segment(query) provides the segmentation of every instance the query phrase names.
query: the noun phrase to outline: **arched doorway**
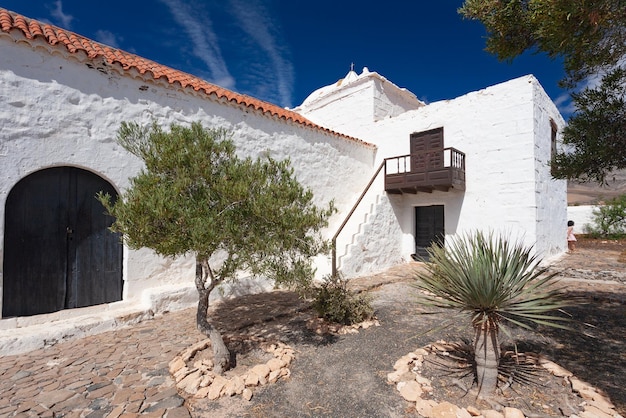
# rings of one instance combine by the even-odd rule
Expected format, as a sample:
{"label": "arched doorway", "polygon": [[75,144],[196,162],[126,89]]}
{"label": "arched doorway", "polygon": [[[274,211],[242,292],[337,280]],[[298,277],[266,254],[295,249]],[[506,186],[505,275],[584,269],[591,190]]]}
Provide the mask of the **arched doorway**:
{"label": "arched doorway", "polygon": [[112,185],[100,177],[88,171],[72,167],[56,167],[39,171],[29,175],[16,184],[7,197],[5,214],[2,317],[23,316],[54,312],[64,309],[88,306],[122,300],[122,247],[119,234],[112,233],[108,228],[113,223],[113,218],[105,214],[105,209],[94,196],[101,190],[117,199],[117,194]]}

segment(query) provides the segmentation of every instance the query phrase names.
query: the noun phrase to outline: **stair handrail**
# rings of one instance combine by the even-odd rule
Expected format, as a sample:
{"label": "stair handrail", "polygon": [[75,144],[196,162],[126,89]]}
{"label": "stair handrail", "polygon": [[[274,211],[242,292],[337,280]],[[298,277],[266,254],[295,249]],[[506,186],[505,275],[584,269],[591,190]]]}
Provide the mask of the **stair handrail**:
{"label": "stair handrail", "polygon": [[382,161],[382,162],[374,174],[356,202],[334,235],[332,239],[332,276],[336,278],[337,272],[337,259],[336,242],[339,235],[359,205],[381,171],[386,164],[386,159]]}

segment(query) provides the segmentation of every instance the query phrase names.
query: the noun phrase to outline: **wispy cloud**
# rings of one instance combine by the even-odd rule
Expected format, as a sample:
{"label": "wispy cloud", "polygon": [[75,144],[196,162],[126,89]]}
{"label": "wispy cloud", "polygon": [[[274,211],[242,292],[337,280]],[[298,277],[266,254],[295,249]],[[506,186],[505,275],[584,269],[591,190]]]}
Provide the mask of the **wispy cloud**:
{"label": "wispy cloud", "polygon": [[[95,37],[97,41],[115,48],[119,48],[119,44],[118,37],[113,33],[107,30],[99,30],[95,32]],[[120,41],[123,41],[123,38],[119,38]]]}
{"label": "wispy cloud", "polygon": [[570,93],[564,93],[559,96],[553,100],[559,111],[563,116],[567,120],[576,110],[576,109],[571,99]]}
{"label": "wispy cloud", "polygon": [[273,18],[264,1],[234,0],[223,3],[197,3],[187,0],[160,0],[169,10],[176,23],[188,38],[192,47],[192,55],[206,66],[198,71],[208,73],[209,80],[221,86],[287,107],[291,106],[294,81],[294,71],[289,56],[289,50],[280,40],[282,36],[280,25]]}
{"label": "wispy cloud", "polygon": [[206,64],[211,74],[212,80],[215,83],[226,88],[232,89],[235,85],[235,80],[229,72],[221,51],[217,34],[213,30],[213,26],[209,16],[202,16],[198,14],[196,9],[190,6],[188,2],[181,0],[161,0],[169,9],[174,19],[187,34],[190,38],[192,43],[194,56]]}
{"label": "wispy cloud", "polygon": [[260,72],[247,74],[256,79],[258,85],[264,86],[267,91],[266,95],[269,99],[282,105],[290,107],[293,90],[294,74],[293,66],[288,58],[289,52],[285,45],[278,42],[282,38],[280,25],[271,16],[261,2],[254,2],[247,0],[231,0],[230,4],[232,12],[243,30],[258,46],[265,53],[270,65],[261,65]]}
{"label": "wispy cloud", "polygon": [[51,15],[54,19],[56,24],[66,29],[71,30],[71,23],[74,18],[72,15],[67,14],[63,12],[62,4],[62,0],[56,0],[52,9],[51,7]]}
{"label": "wispy cloud", "polygon": [[[587,77],[583,80],[574,88],[573,92],[581,92],[586,89],[594,90],[602,84],[602,79],[607,73],[607,72],[616,67],[626,68],[626,56],[625,56],[615,64],[615,67],[598,71],[598,72]],[[578,110],[573,102],[570,91],[562,94],[553,101],[564,116],[567,119]]]}

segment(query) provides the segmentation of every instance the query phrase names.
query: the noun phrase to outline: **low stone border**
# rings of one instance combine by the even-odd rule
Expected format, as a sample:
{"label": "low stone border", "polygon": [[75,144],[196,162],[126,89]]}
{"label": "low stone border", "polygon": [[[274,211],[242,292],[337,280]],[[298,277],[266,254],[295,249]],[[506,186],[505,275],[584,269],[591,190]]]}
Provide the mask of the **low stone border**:
{"label": "low stone border", "polygon": [[[394,384],[402,397],[409,402],[415,402],[416,412],[426,418],[470,418],[474,417],[493,418],[524,418],[523,412],[518,409],[506,407],[502,412],[494,410],[479,410],[473,407],[461,408],[449,402],[437,402],[427,397],[433,392],[430,380],[420,374],[425,357],[454,350],[455,345],[443,341],[439,341],[411,352],[397,360],[394,366],[394,371],[387,375],[388,382]],[[570,418],[624,418],[615,411],[614,406],[606,395],[597,389],[573,376],[571,372],[552,362],[538,355],[536,362],[555,376],[563,378],[566,384],[570,386],[573,392],[580,396],[582,412],[570,416]]]}
{"label": "low stone border", "polygon": [[260,348],[274,356],[264,364],[255,365],[239,375],[228,377],[212,373],[213,361],[204,359],[195,361],[192,367],[187,366],[196,353],[210,348],[211,344],[209,339],[199,342],[183,351],[169,363],[169,371],[175,380],[178,390],[184,392],[183,395],[214,400],[220,397],[228,397],[240,394],[246,400],[250,400],[253,394],[251,388],[275,382],[284,377],[290,377],[290,371],[288,367],[295,357],[294,350],[289,346],[280,342],[270,344],[261,341]]}

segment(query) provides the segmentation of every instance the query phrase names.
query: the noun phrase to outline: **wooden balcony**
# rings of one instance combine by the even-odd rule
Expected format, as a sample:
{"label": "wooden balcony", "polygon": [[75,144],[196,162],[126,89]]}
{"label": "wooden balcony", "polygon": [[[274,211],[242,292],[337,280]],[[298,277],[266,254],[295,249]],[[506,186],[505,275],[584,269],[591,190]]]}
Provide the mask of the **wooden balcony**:
{"label": "wooden balcony", "polygon": [[385,173],[385,192],[396,194],[426,192],[431,194],[433,190],[446,191],[452,189],[465,190],[465,154],[453,148],[444,148],[435,150],[395,157],[386,158],[384,163]]}

